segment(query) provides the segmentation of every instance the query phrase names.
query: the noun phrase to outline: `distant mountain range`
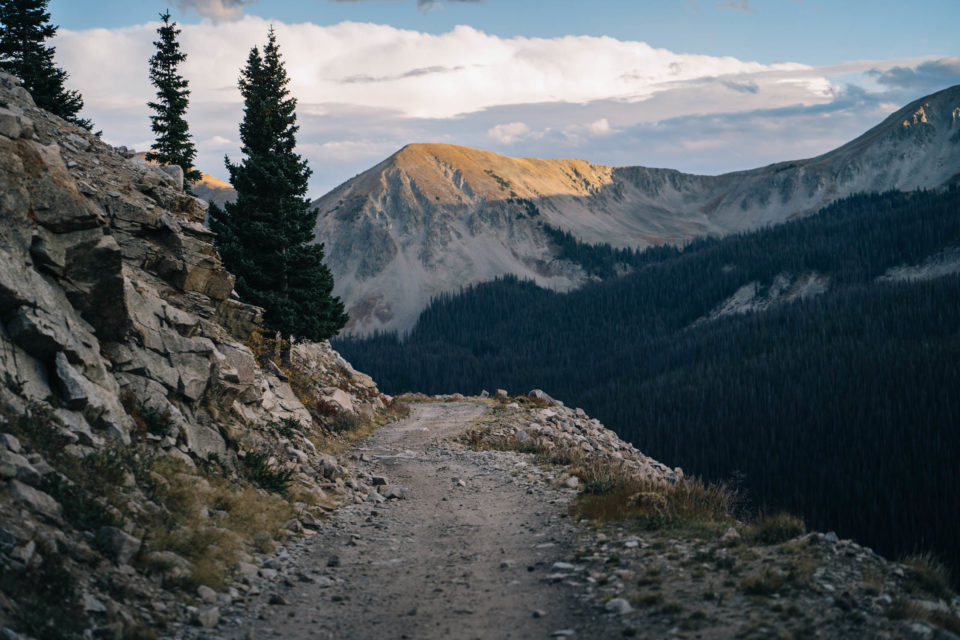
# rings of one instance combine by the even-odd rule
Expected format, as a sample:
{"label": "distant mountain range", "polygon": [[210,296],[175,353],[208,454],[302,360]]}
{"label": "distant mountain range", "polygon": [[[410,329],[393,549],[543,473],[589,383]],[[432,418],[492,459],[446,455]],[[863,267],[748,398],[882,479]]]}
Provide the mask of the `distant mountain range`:
{"label": "distant mountain range", "polygon": [[344,299],[351,317],[347,332],[365,334],[380,329],[409,329],[433,296],[510,273],[559,291],[581,286],[591,278],[577,263],[563,259],[547,225],[567,231],[585,242],[639,248],[665,243],[681,245],[700,235],[725,235],[809,215],[837,199],[857,192],[942,187],[960,181],[960,85],[914,101],[858,138],[822,156],[715,176],[700,176],[667,169],[598,166],[582,160],[516,159],[485,151],[444,144],[412,144],[313,202],[319,213],[315,237],[326,244],[327,261],[336,279],[335,293]]}

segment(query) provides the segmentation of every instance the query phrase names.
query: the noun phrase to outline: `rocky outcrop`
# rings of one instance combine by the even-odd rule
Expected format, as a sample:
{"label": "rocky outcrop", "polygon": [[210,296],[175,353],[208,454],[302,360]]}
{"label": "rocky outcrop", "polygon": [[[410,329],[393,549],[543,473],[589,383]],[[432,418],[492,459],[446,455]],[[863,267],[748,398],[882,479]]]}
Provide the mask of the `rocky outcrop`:
{"label": "rocky outcrop", "polygon": [[[190,529],[199,541],[220,537],[220,547],[242,549],[254,531],[243,532],[242,523],[207,525],[213,505],[225,515],[239,494],[311,520],[337,502],[353,500],[357,490],[345,484],[351,473],[316,445],[338,437],[334,430],[373,419],[392,401],[325,344],[296,344],[291,364],[281,367],[271,353],[253,353],[262,342],[261,310],[241,303],[233,291],[234,276],[224,269],[204,221],[208,203],[185,192],[180,168],[155,166],[41,110],[13,77],[0,73],[0,434],[0,626],[21,624],[37,633],[26,608],[53,571],[65,571],[86,590],[87,616],[64,607],[62,614],[78,623],[95,618],[132,626],[141,614],[102,591],[103,572],[89,567],[105,561],[121,567],[113,589],[145,594],[161,603],[166,598],[146,577],[150,572],[188,582],[205,581],[189,542],[176,540]],[[185,496],[165,503],[163,497],[179,485],[187,496],[208,496],[210,507]],[[297,498],[278,503],[261,488],[280,493],[295,485]],[[260,491],[216,487],[218,474]]]}
{"label": "rocky outcrop", "polygon": [[914,101],[850,143],[821,156],[716,176],[692,175],[673,170],[642,167],[609,167],[580,160],[517,158],[446,144],[412,144],[313,202],[319,213],[315,237],[325,243],[327,259],[336,281],[335,293],[345,301],[351,320],[347,330],[362,335],[380,329],[409,330],[432,297],[510,273],[536,281],[538,285],[561,291],[579,286],[589,279],[577,265],[557,258],[557,250],[542,227],[543,222],[564,229],[585,242],[641,248],[666,243],[682,245],[695,237],[745,231],[811,214],[835,200],[859,192],[943,187],[958,180],[960,163],[960,85]]}

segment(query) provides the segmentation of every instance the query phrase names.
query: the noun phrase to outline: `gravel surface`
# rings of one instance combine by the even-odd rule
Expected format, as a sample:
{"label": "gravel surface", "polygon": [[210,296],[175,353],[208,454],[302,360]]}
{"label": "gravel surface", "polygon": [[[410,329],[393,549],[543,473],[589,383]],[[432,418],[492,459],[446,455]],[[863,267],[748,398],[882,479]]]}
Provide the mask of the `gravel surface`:
{"label": "gravel surface", "polygon": [[410,418],[379,430],[355,452],[360,467],[389,499],[343,507],[311,537],[278,553],[277,574],[254,584],[254,595],[225,614],[218,632],[236,638],[306,638],[371,639],[610,637],[609,618],[577,600],[574,591],[555,578],[554,562],[568,560],[575,549],[576,529],[566,515],[566,504],[575,493],[517,479],[531,470],[520,456],[513,454],[465,451],[462,446],[440,442],[457,434],[487,410],[483,405],[465,402],[414,405]]}

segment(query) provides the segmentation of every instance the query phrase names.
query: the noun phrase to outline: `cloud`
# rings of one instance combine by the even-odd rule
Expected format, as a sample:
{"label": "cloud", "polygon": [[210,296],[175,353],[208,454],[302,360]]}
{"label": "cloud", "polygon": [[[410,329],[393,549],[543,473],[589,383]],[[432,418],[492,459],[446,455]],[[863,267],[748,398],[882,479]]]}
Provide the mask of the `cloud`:
{"label": "cloud", "polygon": [[366,83],[387,82],[440,73],[452,73],[464,70],[464,66],[449,67],[439,66],[431,66],[418,68],[403,72],[398,74],[385,76],[373,76],[360,74],[343,78],[339,81],[344,84]]}
{"label": "cloud", "polygon": [[522,122],[514,122],[505,124],[499,124],[489,129],[488,136],[503,145],[510,145],[527,136],[530,132],[529,126]]}
{"label": "cloud", "polygon": [[722,85],[734,91],[745,93],[757,93],[760,87],[754,82],[750,81],[742,82],[738,82],[730,80],[720,80]]}
{"label": "cloud", "polygon": [[741,0],[738,2],[730,0],[726,2],[718,3],[716,8],[723,9],[731,9],[753,14],[757,13],[757,10],[751,7],[748,0]]}
{"label": "cloud", "polygon": [[609,135],[613,131],[607,119],[605,118],[601,118],[588,124],[586,127],[589,132],[594,135],[601,136]]}
{"label": "cloud", "polygon": [[948,57],[921,63],[914,67],[896,66],[885,70],[871,69],[868,73],[880,84],[899,89],[916,90],[925,92],[939,90],[960,83],[960,57]]}
{"label": "cloud", "polygon": [[223,20],[233,20],[239,18],[242,14],[245,6],[257,2],[257,0],[177,0],[177,4],[184,9],[191,8],[201,15],[212,18],[216,21]]}
{"label": "cloud", "polygon": [[[416,6],[423,11],[426,12],[430,11],[440,6],[443,2],[454,3],[465,3],[478,4],[484,1],[482,0],[416,0]],[[372,0],[328,0],[332,2],[355,2],[370,1]],[[393,2],[397,0],[389,0]]]}
{"label": "cloud", "polygon": [[[274,23],[298,106],[299,148],[314,171],[309,194],[318,196],[411,142],[448,142],[530,157],[579,157],[606,164],[642,164],[702,172],[733,170],[825,151],[864,131],[873,115],[885,115],[917,95],[902,96],[907,90],[870,81],[885,90],[865,97],[836,84],[835,78],[861,77],[871,68],[887,82],[903,76],[902,68],[930,76],[933,60],[860,61],[823,69],[790,62],[768,65],[726,57],[683,54],[608,37],[503,38],[462,26],[438,35],[374,24],[347,22],[330,26]],[[81,31],[60,30],[55,42],[59,64],[70,73],[70,88],[80,89],[86,105],[83,115],[91,118],[109,143],[141,146],[152,138],[147,102],[155,94],[146,74],[157,22],[124,28]],[[181,69],[192,89],[188,120],[198,148],[198,168],[224,179],[223,154],[239,159],[238,125],[243,110],[236,81],[250,48],[264,43],[269,22],[249,14],[236,20],[182,25],[181,45],[189,57]]]}

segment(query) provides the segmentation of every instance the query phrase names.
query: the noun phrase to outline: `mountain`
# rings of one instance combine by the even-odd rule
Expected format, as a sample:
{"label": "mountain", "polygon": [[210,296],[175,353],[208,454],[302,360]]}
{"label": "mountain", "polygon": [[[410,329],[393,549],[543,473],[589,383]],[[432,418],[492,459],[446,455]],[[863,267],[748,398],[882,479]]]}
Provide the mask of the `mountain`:
{"label": "mountain", "polygon": [[484,151],[444,144],[412,144],[315,201],[319,214],[315,237],[326,244],[327,261],[336,279],[335,293],[345,299],[351,319],[346,331],[362,334],[379,329],[409,329],[432,297],[505,274],[515,274],[560,292],[579,286],[590,279],[586,271],[569,261],[558,259],[557,247],[544,224],[568,231],[585,242],[638,248],[667,243],[681,245],[698,236],[728,234],[808,215],[837,199],[857,192],[940,187],[960,180],[960,85],[913,102],[848,144],[818,157],[716,176],[692,175],[673,170],[638,167],[610,167],[579,160],[515,159]]}
{"label": "mountain", "polygon": [[202,174],[202,179],[191,186],[191,190],[196,196],[205,200],[212,204],[222,207],[225,203],[234,201],[236,197],[236,192],[231,185],[219,179],[207,174]]}

